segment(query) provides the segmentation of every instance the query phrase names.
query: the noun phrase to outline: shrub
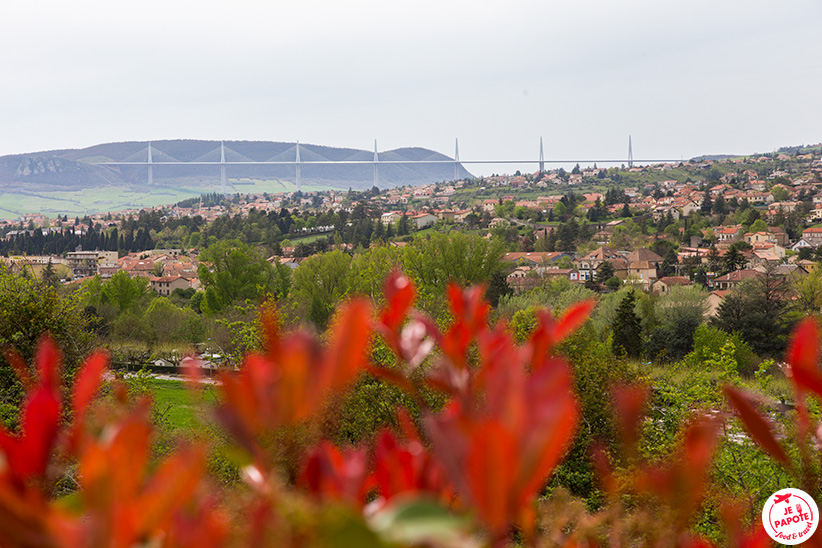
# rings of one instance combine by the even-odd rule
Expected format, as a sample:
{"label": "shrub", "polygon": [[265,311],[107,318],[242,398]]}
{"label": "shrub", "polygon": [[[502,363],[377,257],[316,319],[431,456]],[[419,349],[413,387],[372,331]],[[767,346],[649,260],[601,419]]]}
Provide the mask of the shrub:
{"label": "shrub", "polygon": [[[93,401],[108,360],[102,353],[91,356],[81,368],[67,404],[71,420],[63,424],[58,350],[48,337],[37,352],[37,378],[24,367],[16,367],[27,389],[22,411],[22,430],[15,435],[0,429],[0,445],[6,464],[0,471],[0,545],[61,547],[159,545],[167,547],[270,546],[381,546],[528,545],[711,546],[695,534],[710,487],[711,462],[720,439],[722,416],[698,414],[690,418],[667,456],[652,461],[643,457],[640,448],[649,390],[617,383],[626,377],[604,343],[591,343],[591,332],[572,335],[583,326],[594,303],[586,301],[570,307],[557,319],[548,311],[535,311],[536,325],[519,346],[504,328],[488,325],[489,306],[478,289],[447,288],[451,322],[441,329],[428,317],[410,313],[416,290],[406,277],[395,272],[386,283],[386,305],[374,317],[369,302],[353,299],[340,308],[323,339],[302,329],[283,334],[274,314],[262,315],[263,350],[246,356],[239,371],[223,371],[215,414],[234,444],[244,489],[226,490],[205,480],[206,448],[197,442],[181,443],[174,452],[151,461],[150,402],[115,384],[115,406],[97,409]],[[406,412],[396,414],[396,430],[382,430],[372,439],[342,447],[318,438],[323,432],[323,416],[365,372],[381,383],[361,379],[361,386],[376,387],[373,403],[395,389],[420,409],[418,425]],[[798,464],[774,433],[769,420],[758,415],[751,396],[732,386],[725,393],[752,437],[773,459],[796,472],[802,487],[818,492],[806,457],[817,452],[811,435],[799,439],[804,455]],[[818,339],[815,324],[802,325],[788,356],[798,391],[822,397],[822,376],[818,369]],[[536,500],[554,473],[573,487],[599,481],[605,503],[594,515],[558,490],[541,505]],[[711,514],[725,520],[724,546],[769,546],[761,524],[747,531],[733,505]],[[68,463],[76,463],[79,489],[69,500],[51,501],[48,493]],[[559,465],[577,435],[605,441],[585,446],[588,470]],[[397,363],[370,364],[369,351],[374,334],[381,336]],[[429,404],[425,390],[435,390],[448,399],[442,407]],[[193,387],[198,386],[196,362],[187,361]],[[802,418],[815,432],[802,399],[797,400]],[[572,463],[584,463],[575,443]]]}
{"label": "shrub", "polygon": [[729,334],[717,328],[702,324],[694,332],[694,343],[693,350],[686,358],[686,363],[694,368],[705,363],[721,353],[721,349],[730,341],[734,346],[734,358],[738,366],[738,371],[741,375],[750,376],[754,373],[758,360],[748,344],[737,334]]}

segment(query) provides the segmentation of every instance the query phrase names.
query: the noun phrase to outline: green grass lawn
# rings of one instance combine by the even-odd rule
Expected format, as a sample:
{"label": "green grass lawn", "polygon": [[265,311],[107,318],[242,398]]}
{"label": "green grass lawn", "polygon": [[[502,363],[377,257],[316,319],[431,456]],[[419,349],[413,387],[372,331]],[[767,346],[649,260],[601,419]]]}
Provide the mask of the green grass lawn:
{"label": "green grass lawn", "polygon": [[185,430],[194,430],[199,426],[201,414],[207,412],[207,405],[216,402],[216,388],[211,384],[203,390],[202,402],[199,397],[186,387],[186,382],[180,381],[155,379],[151,379],[150,386],[154,396],[155,409],[164,414],[174,429]]}

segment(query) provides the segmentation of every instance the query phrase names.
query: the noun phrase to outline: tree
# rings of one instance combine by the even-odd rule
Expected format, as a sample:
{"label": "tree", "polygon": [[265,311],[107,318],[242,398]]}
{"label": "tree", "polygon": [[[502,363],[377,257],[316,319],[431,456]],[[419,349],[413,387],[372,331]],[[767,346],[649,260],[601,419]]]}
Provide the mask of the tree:
{"label": "tree", "polygon": [[774,200],[778,202],[785,201],[789,198],[786,190],[780,186],[775,186],[771,188],[771,193],[774,198]]}
{"label": "tree", "polygon": [[211,245],[201,253],[198,274],[205,291],[201,307],[206,314],[218,313],[234,303],[247,300],[256,301],[260,300],[267,294],[273,294],[276,298],[281,299],[287,296],[290,284],[290,270],[280,263],[270,264],[257,250],[238,240],[223,240]]}
{"label": "tree", "polygon": [[319,328],[324,329],[327,325],[333,313],[335,305],[349,293],[352,281],[351,256],[337,249],[328,253],[312,256],[305,260],[294,272],[291,297],[298,309],[305,313],[304,317]]}
{"label": "tree", "polygon": [[768,226],[765,221],[761,219],[757,219],[751,224],[750,228],[750,232],[768,232]]}
{"label": "tree", "polygon": [[710,215],[713,207],[711,195],[710,190],[706,189],[704,193],[703,199],[700,207],[700,211],[706,215]]}
{"label": "tree", "polygon": [[494,271],[491,275],[485,297],[493,307],[497,307],[501,298],[505,297],[509,297],[513,295],[513,290],[508,283],[505,274],[500,271]]}
{"label": "tree", "polygon": [[615,270],[612,264],[608,261],[603,261],[597,269],[595,279],[596,283],[603,284],[615,276]]}
{"label": "tree", "polygon": [[444,311],[445,304],[442,298],[448,282],[455,282],[465,286],[490,283],[493,274],[501,270],[502,264],[500,260],[505,251],[505,243],[497,239],[488,240],[475,235],[458,232],[449,234],[435,233],[426,238],[418,239],[403,249],[400,258],[403,269],[417,284],[424,306],[431,310]]}
{"label": "tree", "polygon": [[[92,348],[93,336],[88,326],[88,320],[84,314],[79,298],[73,295],[61,297],[56,289],[38,281],[11,274],[4,266],[0,265],[0,348],[13,349],[28,363],[32,361],[38,341],[47,332],[64,352],[64,378],[71,379],[81,360]],[[4,354],[0,351],[0,424],[15,424],[17,412],[22,396],[22,388]]]}
{"label": "tree", "polygon": [[41,278],[45,284],[55,289],[59,284],[60,280],[54,268],[51,258],[50,257],[47,266],[43,271],[41,275]]}
{"label": "tree", "polygon": [[632,217],[632,214],[628,203],[626,202],[623,207],[620,213],[620,217]]}
{"label": "tree", "polygon": [[807,276],[799,276],[793,280],[795,299],[795,304],[797,311],[805,315],[818,314],[822,309],[822,274],[818,268],[814,268]]}
{"label": "tree", "polygon": [[717,314],[712,320],[713,325],[729,333],[738,332],[759,356],[779,357],[786,348],[788,335],[796,320],[796,316],[791,309],[793,292],[789,280],[774,273],[775,266],[768,266],[765,271],[754,279],[744,282],[732,294],[725,297],[717,310]]}
{"label": "tree", "polygon": [[108,280],[103,283],[100,289],[100,298],[102,303],[114,306],[118,312],[128,311],[150,293],[148,281],[145,277],[139,276],[131,278],[127,272],[123,271],[118,271]]}
{"label": "tree", "polygon": [[724,199],[721,193],[714,202],[712,206],[712,210],[714,214],[723,215],[727,212],[727,206]]}
{"label": "tree", "polygon": [[738,248],[732,245],[729,248],[724,258],[724,265],[723,269],[726,273],[738,270],[744,266],[747,261]]}
{"label": "tree", "polygon": [[678,255],[672,246],[664,256],[664,258],[660,268],[662,277],[675,276],[679,262]]}
{"label": "tree", "polygon": [[396,232],[398,236],[404,236],[410,234],[410,223],[407,214],[403,213],[397,223],[397,228]]}
{"label": "tree", "polygon": [[721,260],[718,250],[715,246],[711,246],[706,256],[706,262],[709,272],[715,272],[719,268]]}
{"label": "tree", "polygon": [[639,357],[642,347],[642,329],[641,322],[635,311],[636,298],[633,289],[623,297],[617,309],[615,318],[611,326],[613,332],[612,347],[614,353],[625,355],[629,357],[635,358]]}

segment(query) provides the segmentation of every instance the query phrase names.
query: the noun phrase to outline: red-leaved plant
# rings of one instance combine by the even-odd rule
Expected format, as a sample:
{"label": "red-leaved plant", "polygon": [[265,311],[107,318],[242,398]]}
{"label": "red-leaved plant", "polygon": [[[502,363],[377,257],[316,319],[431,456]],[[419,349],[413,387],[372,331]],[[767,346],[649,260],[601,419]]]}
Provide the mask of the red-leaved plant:
{"label": "red-leaved plant", "polygon": [[[412,308],[417,294],[411,280],[396,271],[385,282],[386,305],[374,315],[370,303],[355,299],[343,304],[325,338],[306,331],[282,333],[274,314],[263,311],[264,351],[247,356],[238,370],[221,373],[216,417],[249,458],[243,473],[246,488],[220,489],[205,477],[206,448],[185,442],[170,456],[157,462],[150,457],[152,438],[149,400],[130,401],[121,387],[113,390],[116,411],[101,416],[90,409],[107,364],[106,354],[93,354],[80,369],[73,388],[68,423],[64,418],[59,380],[60,355],[53,342],[45,337],[36,356],[36,379],[16,354],[8,357],[26,390],[18,434],[0,430],[0,547],[107,547],[150,546],[179,547],[345,545],[347,531],[359,546],[406,545],[506,545],[517,535],[525,544],[544,546],[711,546],[688,532],[690,523],[701,504],[718,432],[716,418],[696,417],[686,428],[678,451],[665,463],[644,463],[636,450],[647,394],[643,388],[619,387],[614,390],[615,417],[631,467],[615,470],[606,451],[596,449],[592,455],[609,502],[604,511],[563,521],[564,508],[554,505],[546,512],[539,496],[575,437],[580,415],[569,363],[554,353],[558,344],[586,321],[594,303],[588,300],[571,306],[557,319],[548,310],[537,314],[537,326],[523,346],[516,344],[503,325],[491,326],[482,288],[447,287],[452,322],[443,329]],[[396,385],[420,403],[423,415],[416,425],[404,411],[398,411],[399,430],[382,430],[371,442],[343,449],[323,440],[308,449],[292,482],[273,466],[263,439],[279,429],[297,427],[314,418],[364,371]],[[806,393],[822,396],[816,325],[808,321],[799,327],[789,353],[803,439],[818,436],[803,402]],[[772,457],[797,470],[807,471],[812,449],[805,443],[800,464],[792,464],[768,421],[757,412],[751,396],[729,386],[726,395],[753,437]],[[624,495],[651,500],[668,536],[639,531],[644,524],[622,504]],[[744,532],[729,505],[725,511],[730,546],[768,546],[761,527]],[[399,360],[396,368],[370,365],[367,354],[373,336],[380,335]],[[51,488],[69,466],[76,466],[77,493],[64,500],[51,500]],[[440,410],[425,407],[422,388],[443,393],[448,401]],[[420,526],[422,514],[434,517],[434,527]]]}

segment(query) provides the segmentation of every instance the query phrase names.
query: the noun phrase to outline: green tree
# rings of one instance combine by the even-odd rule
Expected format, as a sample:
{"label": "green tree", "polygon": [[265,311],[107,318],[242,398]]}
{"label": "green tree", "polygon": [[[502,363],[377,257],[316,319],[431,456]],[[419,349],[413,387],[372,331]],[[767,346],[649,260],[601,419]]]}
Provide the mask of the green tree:
{"label": "green tree", "polygon": [[788,195],[786,190],[782,187],[778,186],[774,186],[771,190],[771,193],[774,198],[774,200],[779,202],[788,200]]}
{"label": "green tree", "polygon": [[202,310],[208,314],[218,313],[235,303],[247,300],[260,300],[267,294],[272,294],[279,299],[287,297],[290,285],[290,270],[285,266],[278,263],[271,264],[254,248],[238,240],[224,240],[212,244],[200,254],[199,278],[205,289],[204,297],[201,304]]}
{"label": "green tree", "polygon": [[700,208],[701,212],[706,215],[710,215],[712,210],[713,204],[711,195],[709,190],[707,188],[704,193],[703,199]]}
{"label": "green tree", "polygon": [[621,211],[619,216],[622,217],[632,217],[632,214],[628,203],[626,202],[623,207]]}
{"label": "green tree", "polygon": [[676,251],[671,247],[664,256],[664,258],[660,268],[662,277],[675,276],[679,260]]}
{"label": "green tree", "polygon": [[742,283],[734,293],[725,297],[717,310],[717,315],[712,320],[712,324],[728,333],[738,332],[759,356],[780,357],[785,349],[790,331],[797,318],[792,308],[793,298],[792,288],[788,279],[774,274],[774,267],[770,266],[763,273],[754,279]]}
{"label": "green tree", "polygon": [[750,232],[768,232],[768,226],[765,221],[761,219],[757,219],[751,224],[750,228]]}
{"label": "green tree", "polygon": [[51,259],[50,257],[47,266],[43,271],[41,275],[41,278],[45,284],[53,288],[57,287],[59,284],[59,278],[57,274]]}
{"label": "green tree", "polygon": [[628,291],[621,301],[617,309],[615,318],[611,326],[613,333],[612,348],[614,353],[618,355],[626,355],[630,357],[635,358],[639,356],[642,348],[642,328],[641,321],[634,310],[636,301],[634,291]]}
{"label": "green tree", "polygon": [[660,297],[654,304],[654,315],[658,325],[651,331],[645,351],[652,360],[663,354],[666,359],[678,360],[683,357],[693,349],[693,339],[695,330],[703,323],[708,307],[708,294],[701,286],[673,286],[670,292]]}
{"label": "green tree", "polygon": [[400,218],[397,222],[397,227],[396,232],[398,236],[404,236],[410,234],[410,222],[407,215],[403,213]]}
{"label": "green tree", "polygon": [[738,270],[746,264],[747,260],[741,253],[738,248],[732,245],[729,248],[724,258],[724,264],[723,268],[726,273]]}
{"label": "green tree", "polygon": [[611,262],[607,261],[603,261],[597,269],[595,279],[596,283],[603,284],[615,276],[615,270]]}
{"label": "green tree", "polygon": [[291,296],[298,310],[304,313],[304,317],[310,321],[319,328],[324,329],[331,318],[335,305],[350,292],[353,277],[351,267],[352,257],[338,250],[327,253],[313,256],[305,260],[294,272]]}
{"label": "green tree", "polygon": [[500,260],[505,250],[503,242],[498,240],[487,240],[478,236],[461,233],[434,233],[430,237],[416,240],[410,245],[405,247],[401,256],[401,261],[404,271],[414,280],[422,294],[440,300],[448,283],[452,281],[464,286],[490,282],[493,273],[499,271],[502,266]]}
{"label": "green tree", "polygon": [[114,306],[118,312],[123,312],[129,310],[149,295],[150,288],[147,278],[139,276],[131,278],[127,272],[123,271],[119,271],[108,280],[103,283],[100,290],[100,297],[102,303]]}
{"label": "green tree", "polygon": [[[60,296],[55,288],[43,284],[38,281],[11,274],[5,267],[0,266],[0,348],[14,348],[26,363],[33,363],[35,350],[42,335],[46,333],[50,334],[64,355],[64,377],[71,378],[84,357],[92,349],[93,335],[88,327],[88,321],[82,310],[79,298],[75,295]],[[17,410],[22,400],[22,388],[4,355],[0,352],[0,422],[9,425],[16,423]]]}

